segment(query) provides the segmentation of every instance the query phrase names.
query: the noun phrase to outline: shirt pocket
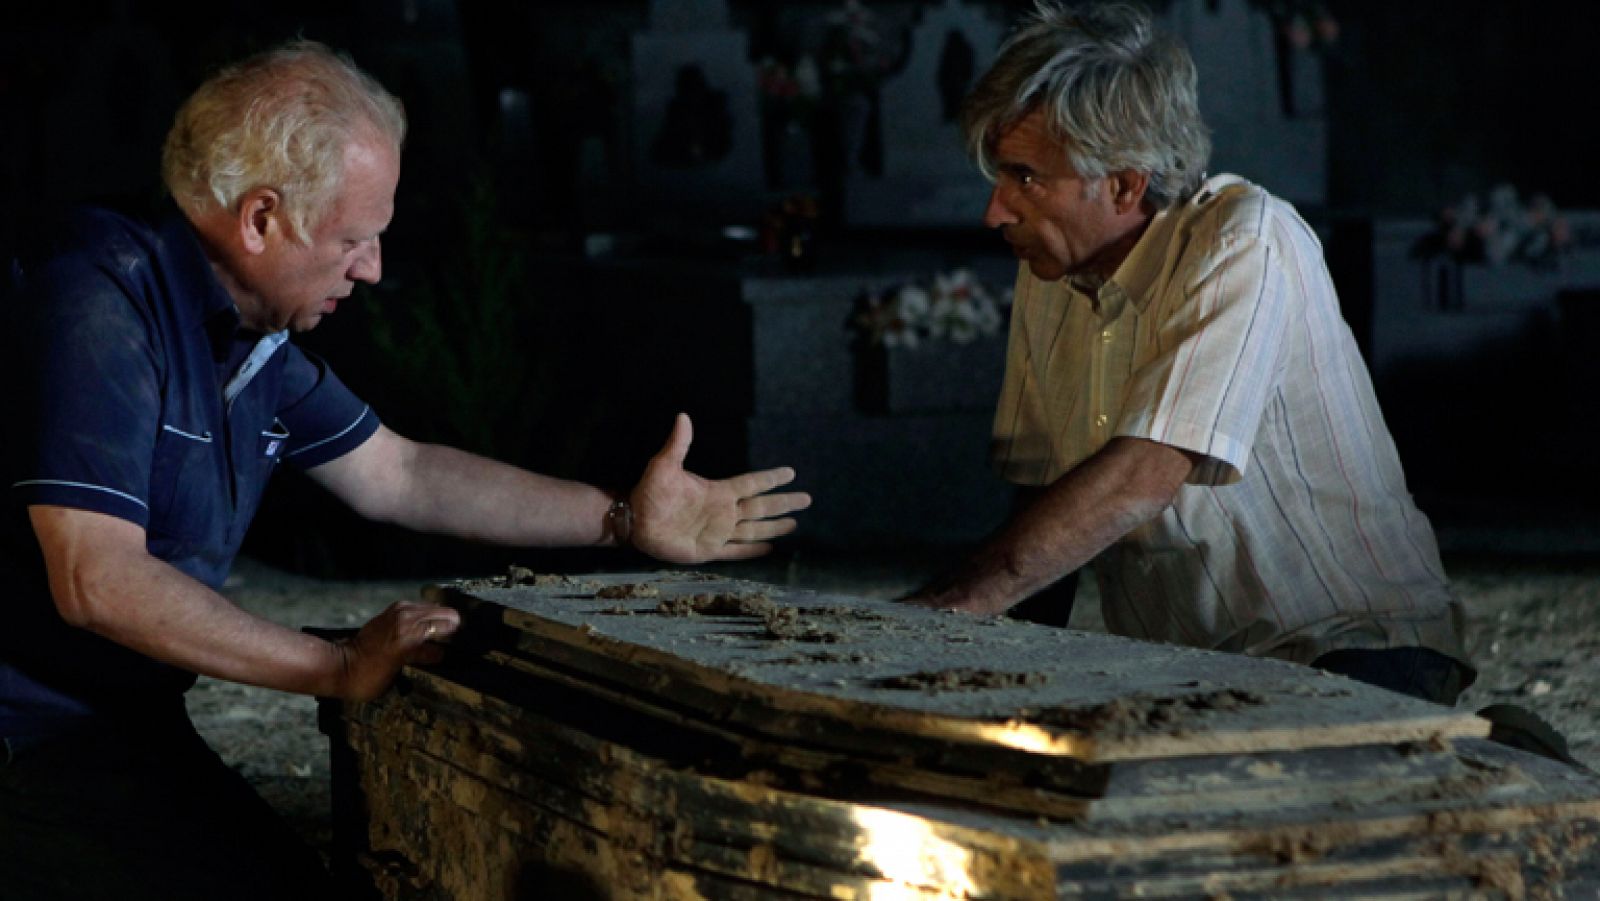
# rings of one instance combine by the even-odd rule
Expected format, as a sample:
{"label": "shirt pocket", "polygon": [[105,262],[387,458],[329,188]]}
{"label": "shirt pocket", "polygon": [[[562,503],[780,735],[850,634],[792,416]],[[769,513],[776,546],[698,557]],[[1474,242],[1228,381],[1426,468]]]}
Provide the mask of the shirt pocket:
{"label": "shirt pocket", "polygon": [[194,543],[215,536],[219,526],[218,511],[226,496],[227,487],[220,477],[221,437],[207,429],[164,422],[157,437],[153,462],[150,489],[150,532]]}
{"label": "shirt pocket", "polygon": [[260,458],[269,466],[274,465],[281,460],[291,433],[281,421],[275,418],[271,426],[261,431],[258,445]]}
{"label": "shirt pocket", "polygon": [[253,518],[269,481],[288,446],[290,431],[275,417],[270,426],[259,430],[255,440],[254,455],[249,457],[246,447],[241,447],[236,463],[238,467],[235,504],[229,523],[228,540],[232,544],[241,541]]}

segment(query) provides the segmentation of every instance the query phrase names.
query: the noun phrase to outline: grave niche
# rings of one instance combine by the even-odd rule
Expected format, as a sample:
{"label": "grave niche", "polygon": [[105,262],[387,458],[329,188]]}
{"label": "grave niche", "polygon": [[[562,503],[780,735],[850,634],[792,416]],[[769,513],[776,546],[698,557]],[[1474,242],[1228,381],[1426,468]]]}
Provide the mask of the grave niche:
{"label": "grave niche", "polygon": [[[947,0],[924,13],[910,36],[910,49],[904,70],[885,81],[871,102],[875,116],[869,132],[848,128],[845,218],[850,225],[905,227],[976,227],[990,189],[966,156],[955,115],[957,100],[991,64],[1004,34],[1004,27],[975,5]],[[1321,59],[1314,50],[1294,48],[1276,36],[1271,17],[1244,0],[1172,0],[1166,7],[1162,23],[1186,42],[1199,73],[1200,106],[1215,143],[1211,171],[1233,171],[1298,204],[1316,206],[1326,202],[1328,156]],[[881,137],[881,167],[862,148],[873,134]]]}
{"label": "grave niche", "polygon": [[632,37],[634,164],[641,199],[653,209],[672,211],[677,217],[708,221],[752,221],[758,211],[764,185],[761,155],[756,73],[748,58],[748,36],[729,27],[727,3],[708,0],[653,0],[649,29]]}
{"label": "grave niche", "polygon": [[1321,57],[1313,50],[1296,48],[1275,36],[1272,17],[1244,0],[1176,0],[1166,12],[1164,24],[1188,45],[1198,73],[1200,107],[1214,143],[1210,172],[1233,172],[1300,206],[1320,206],[1327,200],[1328,142],[1322,90],[1323,70]]}
{"label": "grave niche", "polygon": [[[993,61],[1003,34],[1003,26],[981,8],[949,0],[926,11],[912,31],[905,69],[885,81],[873,100],[882,150],[880,172],[862,164],[861,146],[847,146],[844,151],[850,166],[846,178],[846,219],[850,225],[882,227],[978,227],[990,187],[966,155],[957,121],[961,99]],[[869,140],[867,135],[856,132],[853,141]]]}

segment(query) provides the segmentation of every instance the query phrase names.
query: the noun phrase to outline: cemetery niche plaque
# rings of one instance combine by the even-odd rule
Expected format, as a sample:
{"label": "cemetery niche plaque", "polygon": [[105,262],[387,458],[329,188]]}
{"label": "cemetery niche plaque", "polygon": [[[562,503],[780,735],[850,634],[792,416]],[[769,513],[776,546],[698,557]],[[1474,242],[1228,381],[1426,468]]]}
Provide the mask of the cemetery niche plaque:
{"label": "cemetery niche plaque", "polygon": [[753,221],[759,211],[764,188],[756,71],[749,61],[748,36],[729,27],[726,0],[655,0],[651,6],[651,25],[632,39],[633,107],[633,137],[635,176],[644,206],[673,212],[674,216],[708,222]]}

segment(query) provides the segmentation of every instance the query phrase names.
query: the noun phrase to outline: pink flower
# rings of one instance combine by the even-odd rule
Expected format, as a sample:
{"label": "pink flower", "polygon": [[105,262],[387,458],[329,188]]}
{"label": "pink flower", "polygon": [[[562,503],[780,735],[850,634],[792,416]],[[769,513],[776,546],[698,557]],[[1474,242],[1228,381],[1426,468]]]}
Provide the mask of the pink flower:
{"label": "pink flower", "polygon": [[1315,28],[1318,38],[1325,44],[1332,44],[1336,42],[1340,34],[1340,27],[1337,21],[1330,15],[1324,14],[1316,19]]}
{"label": "pink flower", "polygon": [[1302,16],[1297,15],[1287,22],[1283,27],[1284,36],[1291,46],[1298,50],[1304,50],[1309,48],[1312,42],[1312,31]]}
{"label": "pink flower", "polygon": [[1558,247],[1565,247],[1571,242],[1572,236],[1570,223],[1565,217],[1555,216],[1551,221],[1549,227],[1552,242]]}

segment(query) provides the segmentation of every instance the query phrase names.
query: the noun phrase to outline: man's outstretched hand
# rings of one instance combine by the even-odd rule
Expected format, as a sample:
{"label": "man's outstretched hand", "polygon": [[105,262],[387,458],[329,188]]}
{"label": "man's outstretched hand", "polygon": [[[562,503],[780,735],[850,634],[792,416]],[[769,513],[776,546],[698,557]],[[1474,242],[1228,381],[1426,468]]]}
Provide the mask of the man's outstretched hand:
{"label": "man's outstretched hand", "polygon": [[688,416],[680,412],[664,447],[651,459],[630,498],[634,513],[632,544],[641,551],[663,561],[691,564],[714,560],[748,559],[770,552],[770,540],[792,532],[798,524],[788,514],[808,507],[812,499],[805,492],[767,493],[792,481],[796,473],[786,466],[715,481],[706,480],[682,468],[692,440],[692,425]]}

